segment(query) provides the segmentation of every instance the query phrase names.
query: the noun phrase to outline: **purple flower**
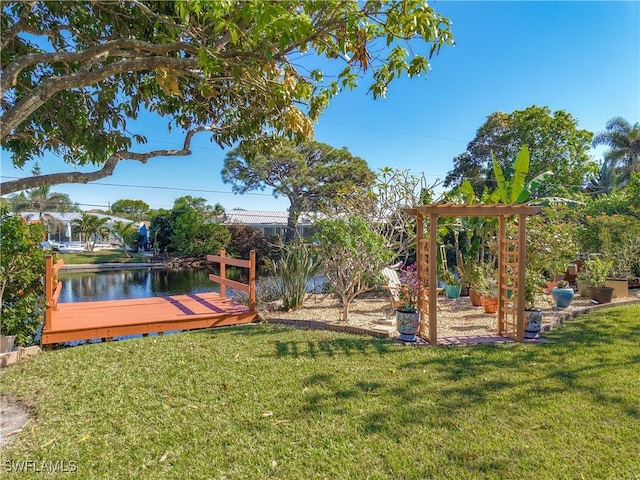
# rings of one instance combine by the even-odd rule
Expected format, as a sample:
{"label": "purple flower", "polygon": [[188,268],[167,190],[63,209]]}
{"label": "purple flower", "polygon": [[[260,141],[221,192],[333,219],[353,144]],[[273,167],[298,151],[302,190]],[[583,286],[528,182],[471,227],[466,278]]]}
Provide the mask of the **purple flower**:
{"label": "purple flower", "polygon": [[418,307],[418,302],[422,294],[424,289],[418,276],[417,265],[414,263],[406,266],[404,269],[400,270],[398,275],[400,283],[399,295],[401,306],[402,304],[401,310],[408,311],[416,311]]}

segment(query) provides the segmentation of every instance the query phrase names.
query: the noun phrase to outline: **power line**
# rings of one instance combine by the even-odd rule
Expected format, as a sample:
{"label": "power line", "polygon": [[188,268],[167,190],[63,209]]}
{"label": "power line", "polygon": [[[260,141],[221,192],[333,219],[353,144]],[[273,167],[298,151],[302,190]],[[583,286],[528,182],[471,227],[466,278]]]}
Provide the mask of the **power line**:
{"label": "power line", "polygon": [[[99,182],[90,182],[89,185],[96,185],[109,186],[133,188],[140,188],[164,190],[169,190],[204,193],[227,194],[236,194],[232,191],[222,191],[216,190],[198,189],[178,187],[164,186],[144,185],[122,184]],[[265,196],[272,196],[271,194],[265,193],[259,193],[247,192],[242,195]],[[20,177],[4,176],[0,175],[0,178],[12,180],[22,178]],[[72,183],[67,185],[73,185]]]}

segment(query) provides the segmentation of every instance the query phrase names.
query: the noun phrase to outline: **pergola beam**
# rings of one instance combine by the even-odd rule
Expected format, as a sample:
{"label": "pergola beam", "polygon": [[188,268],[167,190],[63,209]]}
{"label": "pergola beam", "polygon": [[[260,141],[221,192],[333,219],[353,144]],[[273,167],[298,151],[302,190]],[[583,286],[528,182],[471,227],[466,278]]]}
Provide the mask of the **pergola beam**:
{"label": "pergola beam", "polygon": [[417,206],[410,208],[405,208],[401,210],[410,215],[416,216],[418,214],[425,216],[436,214],[440,216],[453,217],[497,217],[503,215],[532,215],[538,213],[542,207],[523,204],[517,204],[513,205],[507,204],[493,204],[489,205],[481,204],[466,204],[462,205],[454,204],[431,204],[429,205]]}

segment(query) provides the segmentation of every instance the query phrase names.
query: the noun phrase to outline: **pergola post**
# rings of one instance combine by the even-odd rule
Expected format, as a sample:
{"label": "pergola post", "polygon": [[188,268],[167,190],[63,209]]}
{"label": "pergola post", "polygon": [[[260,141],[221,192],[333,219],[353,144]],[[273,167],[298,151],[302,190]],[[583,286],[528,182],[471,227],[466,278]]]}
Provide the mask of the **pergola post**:
{"label": "pergola post", "polygon": [[500,215],[498,218],[499,222],[498,235],[498,274],[497,278],[498,298],[498,308],[497,312],[498,326],[498,334],[502,335],[506,332],[505,309],[505,298],[507,294],[506,281],[504,275],[504,245],[503,240],[506,235],[505,215]]}
{"label": "pergola post", "polygon": [[525,275],[526,267],[526,224],[527,216],[519,213],[518,218],[518,289],[517,304],[517,315],[516,338],[517,342],[524,342],[524,337],[525,302],[525,295],[526,279]]}
{"label": "pergola post", "polygon": [[429,233],[428,256],[428,272],[429,276],[428,281],[429,288],[428,293],[429,332],[429,343],[432,345],[437,345],[437,256],[437,238],[438,214],[429,214]]}

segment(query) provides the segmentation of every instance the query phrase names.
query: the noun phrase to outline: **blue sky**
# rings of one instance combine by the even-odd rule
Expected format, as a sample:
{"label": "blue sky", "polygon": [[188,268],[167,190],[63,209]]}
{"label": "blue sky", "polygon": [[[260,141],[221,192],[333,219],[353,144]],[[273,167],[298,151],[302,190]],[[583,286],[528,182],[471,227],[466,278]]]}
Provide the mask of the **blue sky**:
{"label": "blue sky", "polygon": [[[512,112],[532,105],[547,106],[552,110],[566,110],[577,119],[579,127],[595,132],[603,130],[607,120],[619,115],[634,123],[640,121],[640,2],[465,2],[439,1],[431,4],[435,9],[451,19],[457,46],[443,49],[433,60],[428,78],[401,79],[391,85],[386,99],[373,100],[364,81],[356,90],[345,92],[333,101],[315,128],[316,140],[338,147],[347,147],[352,153],[365,159],[373,170],[387,166],[425,173],[428,179],[443,178],[453,166],[453,158],[464,150],[488,115],[496,111]],[[112,176],[88,185],[58,185],[53,190],[69,194],[83,209],[106,208],[117,199],[143,199],[153,208],[171,208],[175,198],[185,195],[202,196],[212,204],[219,202],[227,209],[284,210],[289,206],[285,198],[274,199],[269,190],[241,196],[231,193],[230,185],[223,184],[220,177],[225,151],[202,136],[195,141],[190,157],[152,159],[146,166],[135,162],[121,162]],[[183,138],[167,133],[165,122],[147,118],[135,126],[148,136],[147,149],[180,147]],[[21,176],[29,173],[31,166],[20,172],[12,168],[10,156],[2,152],[2,177]],[[47,157],[40,162],[44,174],[70,169],[56,158]],[[591,153],[599,161],[601,148]]]}

